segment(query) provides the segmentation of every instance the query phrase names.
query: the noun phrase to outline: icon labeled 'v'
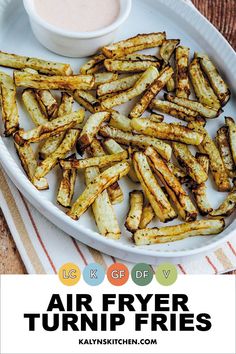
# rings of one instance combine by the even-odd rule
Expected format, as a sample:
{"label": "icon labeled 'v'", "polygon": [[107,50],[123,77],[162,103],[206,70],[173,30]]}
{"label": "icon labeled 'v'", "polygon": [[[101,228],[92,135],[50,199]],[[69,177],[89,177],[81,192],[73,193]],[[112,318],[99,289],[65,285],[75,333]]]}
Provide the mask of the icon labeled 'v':
{"label": "icon labeled 'v'", "polygon": [[164,270],[162,271],[165,278],[167,279],[168,278],[170,274],[170,270]]}

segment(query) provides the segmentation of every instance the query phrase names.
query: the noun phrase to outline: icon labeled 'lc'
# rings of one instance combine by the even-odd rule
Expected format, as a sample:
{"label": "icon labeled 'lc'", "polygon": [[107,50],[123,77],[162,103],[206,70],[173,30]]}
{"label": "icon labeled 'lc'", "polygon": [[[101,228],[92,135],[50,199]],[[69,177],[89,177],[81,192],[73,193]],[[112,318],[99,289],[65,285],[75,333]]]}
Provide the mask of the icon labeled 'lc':
{"label": "icon labeled 'lc'", "polygon": [[59,270],[58,275],[60,280],[63,284],[68,286],[72,286],[78,283],[80,279],[81,275],[81,272],[77,265],[72,263],[65,263]]}

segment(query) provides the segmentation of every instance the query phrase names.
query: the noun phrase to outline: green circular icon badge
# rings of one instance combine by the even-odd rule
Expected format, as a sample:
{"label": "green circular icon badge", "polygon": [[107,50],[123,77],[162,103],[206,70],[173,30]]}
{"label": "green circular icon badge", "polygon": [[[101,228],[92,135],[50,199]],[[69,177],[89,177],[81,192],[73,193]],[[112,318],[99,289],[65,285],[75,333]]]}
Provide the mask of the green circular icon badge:
{"label": "green circular icon badge", "polygon": [[157,282],[164,286],[169,286],[175,283],[178,274],[175,265],[174,265],[170,263],[163,263],[159,265],[158,265],[156,269],[155,275]]}
{"label": "green circular icon badge", "polygon": [[137,264],[132,268],[131,275],[133,281],[136,285],[143,286],[150,284],[153,278],[153,271],[151,267],[147,264],[143,263],[138,263],[140,264]]}

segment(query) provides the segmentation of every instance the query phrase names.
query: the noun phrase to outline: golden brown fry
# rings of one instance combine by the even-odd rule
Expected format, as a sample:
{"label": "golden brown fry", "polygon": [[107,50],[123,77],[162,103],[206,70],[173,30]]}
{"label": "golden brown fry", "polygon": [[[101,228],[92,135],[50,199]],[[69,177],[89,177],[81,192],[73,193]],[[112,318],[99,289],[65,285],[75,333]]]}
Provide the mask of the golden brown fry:
{"label": "golden brown fry", "polygon": [[213,63],[208,56],[203,54],[197,53],[195,53],[195,58],[197,58],[200,60],[200,64],[202,69],[205,73],[206,74],[211,85],[215,93],[218,97],[220,100],[222,106],[223,106],[229,101],[231,93],[228,87],[220,75],[218,71]]}
{"label": "golden brown fry", "polygon": [[147,158],[144,153],[140,152],[134,152],[133,157],[133,162],[135,170],[144,191],[157,216],[161,222],[167,222],[172,220],[176,218],[176,214],[164,193],[159,185],[152,172],[148,162]]}
{"label": "golden brown fry", "polygon": [[[205,216],[209,214],[213,209],[211,206],[207,197],[207,188],[205,183],[197,184],[197,183],[193,181],[190,183],[190,187],[192,191],[196,204],[201,215]],[[209,168],[209,156],[205,154],[200,153],[196,153],[196,158],[199,164],[203,167],[204,171],[208,174]]]}
{"label": "golden brown fry", "polygon": [[95,136],[99,130],[102,123],[106,121],[110,118],[110,112],[98,112],[91,115],[86,122],[83,128],[77,144],[77,151],[81,154],[83,153],[86,148],[90,145]]}
{"label": "golden brown fry", "polygon": [[37,126],[45,124],[48,122],[48,117],[44,114],[38,101],[35,94],[34,90],[30,89],[25,89],[22,94],[22,99],[25,106],[32,120],[35,124]]}
{"label": "golden brown fry", "polygon": [[[133,130],[131,126],[131,119],[120,113],[113,110],[111,113],[111,118],[109,122],[109,124],[111,127],[119,129],[124,131],[125,132],[133,132]],[[143,119],[149,119],[153,122],[159,123],[163,121],[164,120],[164,116],[160,114],[149,114],[151,115],[147,117],[143,117]]]}
{"label": "golden brown fry", "polygon": [[184,170],[183,171],[180,167],[169,161],[167,161],[166,164],[167,165],[169,169],[180,182],[181,184],[185,183],[189,181],[189,177]]}
{"label": "golden brown fry", "polygon": [[120,162],[111,167],[107,169],[96,177],[95,177],[91,183],[89,183],[84,191],[78,198],[74,204],[73,203],[71,210],[67,213],[73,220],[78,220],[80,216],[84,213],[100,194],[106,189],[129,172],[129,166],[128,162]]}
{"label": "golden brown fry", "polygon": [[21,69],[28,68],[36,70],[41,73],[51,75],[70,75],[72,74],[72,70],[69,64],[52,62],[49,61],[36,58],[27,57],[14,54],[7,53],[0,51],[0,65],[16,69]]}
{"label": "golden brown fry", "polygon": [[114,73],[107,72],[103,72],[101,73],[95,73],[94,76],[94,84],[93,89],[94,89],[100,86],[100,85],[108,83],[113,82],[113,81],[118,79],[118,74]]}
{"label": "golden brown fry", "polygon": [[204,137],[202,141],[198,147],[199,151],[203,153],[208,154],[210,161],[210,169],[212,174],[218,190],[221,191],[229,191],[231,188],[229,180],[220,154],[219,151],[210,136],[206,129],[200,124],[196,122],[190,122],[188,125],[189,128],[194,129],[194,131],[201,133]]}
{"label": "golden brown fry", "polygon": [[185,223],[173,226],[168,226],[160,228],[145,229],[141,230],[137,230],[134,235],[134,240],[136,245],[147,245],[159,243],[165,243],[172,242],[184,239],[188,237],[196,236],[200,236],[213,235],[218,234],[224,230],[225,224],[224,219],[218,219],[220,220],[212,219],[214,220],[209,219],[207,220],[202,220],[194,221],[189,223]]}
{"label": "golden brown fry", "polygon": [[58,105],[56,100],[53,96],[49,90],[36,90],[35,93],[37,99],[39,104],[40,104],[41,109],[46,116],[50,119],[56,118],[56,117],[58,114]]}
{"label": "golden brown fry", "polygon": [[73,93],[74,99],[82,106],[87,110],[92,113],[98,112],[101,108],[100,109],[101,102],[97,99],[89,92],[81,90],[75,90]]}
{"label": "golden brown fry", "polygon": [[160,56],[163,60],[165,65],[168,65],[169,61],[175,50],[178,45],[179,45],[180,41],[179,39],[168,39],[164,41],[163,40],[162,46],[161,46],[159,54]]}
{"label": "golden brown fry", "polygon": [[57,196],[57,203],[66,208],[70,208],[71,204],[71,202],[74,192],[74,187],[76,176],[76,170],[74,169],[70,169],[72,170],[64,170],[63,173],[62,178],[60,182],[59,188]]}
{"label": "golden brown fry", "polygon": [[176,86],[174,78],[173,77],[167,82],[166,87],[167,91],[169,92],[173,92],[175,90]]}
{"label": "golden brown fry", "polygon": [[23,69],[22,70],[22,71],[32,74],[38,74],[38,71],[27,67]]}
{"label": "golden brown fry", "polygon": [[38,89],[47,89],[52,90],[50,89],[59,90],[74,90],[78,89],[87,90],[92,89],[94,84],[94,77],[91,75],[84,75],[62,76],[51,76],[35,74],[31,74],[26,72],[20,71],[14,71],[13,75],[15,84],[18,87],[22,87]]}
{"label": "golden brown fry", "polygon": [[98,157],[94,157],[82,159],[77,159],[63,160],[63,159],[59,161],[61,167],[65,170],[72,169],[70,168],[80,169],[84,169],[90,167],[98,166],[99,168],[108,167],[108,166],[126,159],[128,158],[128,154],[126,150],[121,152],[109,155],[106,155]]}
{"label": "golden brown fry", "polygon": [[[44,159],[52,153],[58,148],[62,141],[64,137],[66,132],[65,131],[57,135],[49,137],[41,146],[40,148],[39,155],[40,159]],[[58,116],[61,116],[72,113],[73,101],[74,103],[73,97],[69,94],[65,92],[62,92],[61,97],[61,102],[58,111]]]}
{"label": "golden brown fry", "polygon": [[109,122],[109,125],[113,127],[121,130],[125,132],[132,132],[131,121],[128,117],[113,110],[111,113],[111,118]]}
{"label": "golden brown fry", "polygon": [[102,141],[99,140],[95,137],[92,141],[89,147],[90,148],[85,151],[89,154],[89,156],[99,157],[104,156],[106,155],[105,150],[104,150],[102,145]]}
{"label": "golden brown fry", "polygon": [[225,117],[225,122],[228,128],[229,141],[231,149],[232,155],[234,161],[235,167],[236,165],[236,124],[233,118],[229,117]]}
{"label": "golden brown fry", "polygon": [[[108,187],[107,191],[111,202],[113,204],[117,204],[122,202],[124,198],[124,196],[121,188],[118,182],[115,182],[115,183]],[[89,153],[90,156],[98,157],[102,157],[106,155],[106,154],[100,142],[100,141],[95,138],[94,138],[89,147],[89,148],[86,149],[86,152]]]}
{"label": "golden brown fry", "polygon": [[212,211],[210,214],[213,217],[220,217],[224,216],[226,217],[231,215],[236,209],[236,188],[234,188],[228,195],[225,200],[221,203],[217,209]]}
{"label": "golden brown fry", "polygon": [[[115,140],[111,139],[106,139],[103,143],[103,145],[108,153],[111,154],[116,154],[125,151]],[[129,159],[130,166],[130,170],[128,174],[129,178],[134,182],[139,182],[135,171],[133,165],[132,159]]]}
{"label": "golden brown fry", "polygon": [[80,73],[83,74],[93,74],[97,72],[104,67],[103,63],[106,57],[102,54],[98,54],[98,55],[93,56],[90,60],[80,67]]}
{"label": "golden brown fry", "polygon": [[175,97],[169,94],[164,94],[164,98],[168,101],[184,107],[191,110],[196,112],[201,116],[209,119],[218,117],[222,112],[222,110],[221,109],[217,110],[214,109],[206,106],[197,101],[190,100],[190,99]]}
{"label": "golden brown fry", "polygon": [[138,61],[122,60],[107,59],[104,61],[104,65],[107,71],[112,72],[118,72],[122,73],[131,72],[142,72],[146,70],[151,66],[158,68],[160,68],[160,63],[159,61],[153,62],[155,61],[145,60],[147,61],[142,60]]}
{"label": "golden brown fry", "polygon": [[151,66],[141,75],[141,76],[135,83],[132,88],[123,92],[119,93],[112,97],[106,99],[102,101],[102,107],[105,109],[109,109],[113,107],[114,106],[120,105],[129,101],[135,97],[143,93],[150,84],[157,78],[159,73],[157,69],[155,67]]}
{"label": "golden brown fry", "polygon": [[203,153],[197,152],[195,155],[195,157],[200,165],[201,165],[207,175],[209,172],[209,157],[208,155]]}
{"label": "golden brown fry", "polygon": [[149,119],[154,122],[159,123],[163,121],[164,120],[164,116],[162,115],[153,113],[146,117],[142,117],[145,119]]}
{"label": "golden brown fry", "polygon": [[60,105],[58,111],[58,117],[63,116],[67,114],[73,113],[72,112],[74,100],[72,95],[66,92],[62,92],[61,94],[61,98]]}
{"label": "golden brown fry", "polygon": [[170,145],[158,139],[151,137],[143,135],[134,134],[126,132],[124,132],[115,128],[109,126],[105,126],[100,129],[99,134],[103,136],[104,137],[108,137],[113,139],[119,143],[121,144],[134,146],[135,147],[137,146],[144,149],[149,146],[151,146],[166,160],[170,160],[171,156],[172,149],[171,149]]}
{"label": "golden brown fry", "polygon": [[208,179],[208,175],[207,174],[203,168],[198,162],[196,158],[192,155],[187,145],[180,143],[174,142],[172,145],[172,149],[175,156],[180,165],[181,166],[185,168],[188,175],[198,184],[200,184],[204,182]]}
{"label": "golden brown fry", "polygon": [[[71,169],[69,170],[63,170],[62,175],[62,179],[61,179],[57,195],[57,203],[66,208],[70,208],[72,199],[73,197],[75,184],[76,176],[76,171],[75,169]],[[75,158],[75,153],[67,158],[68,160],[72,158]]]}
{"label": "golden brown fry", "polygon": [[23,168],[26,174],[29,179],[34,185],[38,190],[44,190],[49,188],[46,178],[41,178],[40,180],[34,181],[34,177],[35,171],[37,167],[37,163],[34,151],[29,143],[27,143],[22,146],[20,146],[16,143],[15,142],[15,147]]}
{"label": "golden brown fry", "polygon": [[[58,162],[59,159],[63,159],[73,148],[75,144],[80,133],[80,130],[76,129],[72,129],[68,130],[62,142],[58,148],[50,155],[44,160],[40,162],[36,169],[34,179],[39,180],[47,174],[53,169]],[[71,160],[67,161],[69,163],[70,161]]]}
{"label": "golden brown fry", "polygon": [[[55,101],[54,103],[57,105],[57,103],[55,99],[49,90],[31,90],[34,92],[41,109],[45,116],[49,118],[50,114],[48,110],[47,112],[47,105],[52,103],[52,101]],[[30,74],[38,74],[40,73],[36,70],[29,68],[25,68],[21,70],[23,71]],[[57,113],[57,111],[55,111],[55,116]],[[41,99],[42,96],[42,101]],[[26,88],[25,90],[27,90]]]}
{"label": "golden brown fry", "polygon": [[216,142],[220,153],[228,176],[232,178],[236,176],[236,170],[232,155],[229,141],[228,136],[228,126],[224,126],[219,129],[218,129],[216,137]]}
{"label": "golden brown fry", "polygon": [[186,144],[198,145],[202,142],[204,134],[192,130],[184,126],[177,124],[169,123],[160,122],[162,123],[156,123],[146,119],[138,118],[133,118],[131,121],[131,125],[136,132],[148,135],[157,138],[161,139],[165,139],[182,142]]}
{"label": "golden brown fry", "polygon": [[41,125],[33,129],[26,131],[21,129],[14,134],[14,139],[16,143],[22,146],[27,142],[37,142],[47,138],[51,136],[54,136],[75,126],[83,121],[84,117],[84,110],[79,110],[72,113],[55,119],[43,125]]}
{"label": "golden brown fry", "polygon": [[[115,183],[108,187],[107,191],[111,202],[113,204],[117,204],[122,202],[124,198],[123,192],[118,182],[115,182]],[[89,154],[90,155],[96,157],[102,157],[106,155],[106,154],[100,142],[100,141],[95,138],[94,138],[90,145],[86,150]]]}
{"label": "golden brown fry", "polygon": [[17,105],[16,100],[16,89],[13,81],[11,77],[8,75],[2,72],[0,72],[0,96],[1,104],[2,118],[4,125],[4,132],[5,136],[9,136],[15,132],[19,127],[19,117]]}
{"label": "golden brown fry", "polygon": [[[162,68],[165,68],[168,64],[169,66],[169,61],[177,46],[179,45],[180,41],[181,40],[175,39],[170,39],[172,40],[168,40],[164,41],[160,49],[159,55],[160,55],[164,62]],[[175,88],[176,85],[175,80],[173,75],[169,80],[166,85],[166,88],[168,92],[172,92],[176,89]]]}
{"label": "golden brown fry", "polygon": [[146,149],[145,153],[148,157],[152,167],[154,171],[157,175],[160,180],[163,184],[168,194],[172,200],[174,205],[176,208],[181,218],[186,221],[191,221],[196,220],[197,216],[197,211],[193,204],[191,200],[183,188],[179,181],[169,169],[165,162],[161,159],[153,148],[150,147]]}
{"label": "golden brown fry", "polygon": [[168,101],[164,101],[159,99],[156,99],[152,101],[150,108],[154,110],[160,111],[164,113],[172,116],[187,122],[192,121],[194,121],[200,119],[199,114],[199,113],[190,109]]}
{"label": "golden brown fry", "polygon": [[102,84],[98,87],[97,92],[97,94],[98,96],[102,96],[118,92],[124,91],[131,88],[135,83],[140,78],[141,74],[133,74],[133,75],[115,80],[111,82]]}
{"label": "golden brown fry", "polygon": [[129,54],[146,49],[160,46],[166,38],[166,33],[164,32],[162,33],[137,34],[137,36],[115,43],[112,44],[103,48],[102,51],[105,56],[109,58],[121,57],[126,55]]}
{"label": "golden brown fry", "polygon": [[129,193],[129,200],[130,206],[128,214],[126,219],[125,226],[127,230],[133,233],[139,228],[139,226],[141,219],[143,207],[144,196],[142,191],[138,190],[135,190]]}
{"label": "golden brown fry", "polygon": [[[108,195],[107,190],[104,190],[95,200],[92,205],[93,214],[99,231],[102,235],[110,239],[116,239],[114,240],[120,239],[121,233],[117,219],[114,210],[112,206]],[[99,174],[99,167],[90,167],[85,170],[85,179],[87,187]]]}
{"label": "golden brown fry", "polygon": [[108,191],[109,198],[112,204],[113,205],[117,204],[122,203],[124,199],[124,195],[119,183],[117,182],[113,182],[107,189],[107,193]]}
{"label": "golden brown fry", "polygon": [[97,98],[101,101],[103,101],[116,95],[116,93],[109,93],[111,94],[106,94],[102,96],[100,96]]}
{"label": "golden brown fry", "polygon": [[191,188],[197,207],[201,215],[204,216],[209,215],[213,209],[212,208],[207,198],[206,191],[207,187],[206,187],[205,183],[203,183],[199,185],[197,184],[193,184]]}
{"label": "golden brown fry", "polygon": [[155,216],[154,210],[153,209],[150,203],[149,203],[143,207],[141,218],[139,226],[139,229],[143,229],[147,227],[148,224],[152,221]]}
{"label": "golden brown fry", "polygon": [[165,86],[174,73],[173,69],[172,68],[167,66],[160,74],[157,78],[147,89],[144,94],[131,111],[129,115],[132,118],[136,118],[141,116],[145,111],[151,102],[155,97]]}
{"label": "golden brown fry", "polygon": [[219,101],[213,90],[209,84],[202,71],[200,66],[199,59],[195,59],[190,63],[189,68],[189,73],[194,90],[197,97],[200,102],[201,103],[216,110],[219,110],[221,106]]}
{"label": "golden brown fry", "polygon": [[153,55],[149,55],[138,53],[132,53],[134,54],[129,54],[123,57],[119,58],[119,60],[136,61],[145,61],[160,62],[160,60],[157,56]]}
{"label": "golden brown fry", "polygon": [[176,53],[176,67],[177,71],[176,80],[176,96],[182,98],[188,98],[191,92],[190,89],[190,84],[189,80],[188,75],[189,57],[190,49],[184,46],[178,46],[175,53]]}

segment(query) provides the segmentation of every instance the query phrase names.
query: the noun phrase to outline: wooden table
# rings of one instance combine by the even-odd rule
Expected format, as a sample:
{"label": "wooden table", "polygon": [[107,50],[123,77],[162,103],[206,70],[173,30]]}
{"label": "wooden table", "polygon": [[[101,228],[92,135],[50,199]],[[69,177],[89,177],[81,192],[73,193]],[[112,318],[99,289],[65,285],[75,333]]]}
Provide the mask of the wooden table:
{"label": "wooden table", "polygon": [[[236,0],[192,0],[194,4],[202,13],[205,16],[215,25],[226,38],[230,43],[235,50],[236,46]],[[8,228],[7,224],[1,211],[0,212],[0,259],[3,259],[3,265],[0,265],[0,274],[21,274],[26,273],[26,271]]]}

